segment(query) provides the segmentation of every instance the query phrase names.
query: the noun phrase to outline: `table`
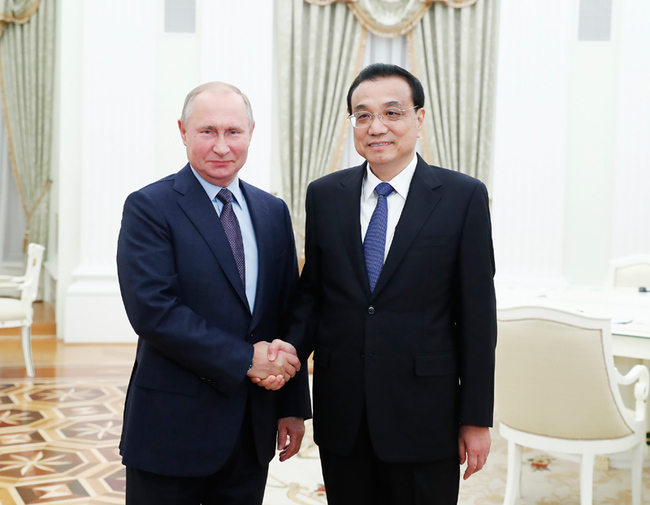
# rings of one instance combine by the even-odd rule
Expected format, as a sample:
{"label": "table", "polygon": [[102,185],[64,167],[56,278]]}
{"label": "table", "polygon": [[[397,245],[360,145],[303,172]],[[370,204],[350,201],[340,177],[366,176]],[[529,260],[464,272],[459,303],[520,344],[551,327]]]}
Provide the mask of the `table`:
{"label": "table", "polygon": [[650,293],[642,293],[634,288],[609,288],[571,287],[497,286],[497,304],[499,308],[523,305],[540,305],[581,312],[591,316],[611,318],[612,347],[614,356],[650,360]]}

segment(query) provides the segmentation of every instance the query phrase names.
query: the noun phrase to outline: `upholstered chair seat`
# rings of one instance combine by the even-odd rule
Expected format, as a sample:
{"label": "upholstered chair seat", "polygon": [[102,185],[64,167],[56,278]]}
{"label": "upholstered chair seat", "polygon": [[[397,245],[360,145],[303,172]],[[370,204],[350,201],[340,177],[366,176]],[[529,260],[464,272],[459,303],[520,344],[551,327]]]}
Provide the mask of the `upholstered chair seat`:
{"label": "upholstered chair seat", "polygon": [[[500,433],[508,442],[508,472],[504,504],[513,505],[520,492],[522,446],[551,452],[579,455],[581,463],[581,505],[591,504],[593,492],[593,468],[595,455],[630,451],[633,505],[641,505],[641,480],[645,443],[645,404],[648,391],[649,376],[646,366],[637,365],[623,377],[614,366],[611,344],[610,320],[545,307],[518,307],[500,310],[498,315],[499,339],[497,348],[496,389],[495,399]],[[633,412],[624,407],[618,386],[635,383],[636,406]]]}

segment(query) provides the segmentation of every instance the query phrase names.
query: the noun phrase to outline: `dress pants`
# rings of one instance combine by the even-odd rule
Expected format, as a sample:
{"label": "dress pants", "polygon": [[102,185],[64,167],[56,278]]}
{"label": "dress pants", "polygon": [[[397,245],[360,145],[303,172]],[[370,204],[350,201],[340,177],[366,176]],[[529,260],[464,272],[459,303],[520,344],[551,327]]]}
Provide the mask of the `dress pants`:
{"label": "dress pants", "polygon": [[365,412],[352,453],[346,457],[320,449],[320,454],[328,505],[457,505],[460,476],[460,467],[458,458],[422,463],[387,463],[379,460],[372,446]]}
{"label": "dress pants", "polygon": [[268,473],[268,465],[261,466],[257,458],[250,409],[247,407],[243,424],[232,454],[223,467],[214,474],[203,477],[178,477],[161,475],[127,466],[126,487],[126,505],[261,505]]}

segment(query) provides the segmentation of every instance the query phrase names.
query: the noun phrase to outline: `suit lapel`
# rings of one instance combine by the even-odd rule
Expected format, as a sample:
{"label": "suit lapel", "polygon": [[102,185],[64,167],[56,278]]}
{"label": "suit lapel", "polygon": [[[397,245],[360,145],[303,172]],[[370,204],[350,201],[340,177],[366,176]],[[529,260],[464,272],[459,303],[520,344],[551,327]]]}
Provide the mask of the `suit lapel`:
{"label": "suit lapel", "polygon": [[203,188],[196,178],[188,165],[177,174],[174,187],[179,194],[178,203],[210,248],[226,276],[244,304],[248,307],[248,302],[246,296],[229,243],[214,207]]}
{"label": "suit lapel", "polygon": [[395,234],[385,263],[373,293],[373,297],[381,291],[395,271],[414,240],[442,197],[434,191],[441,183],[429,165],[418,156],[418,162],[409,190],[403,211],[396,227]]}
{"label": "suit lapel", "polygon": [[369,283],[366,269],[361,236],[360,213],[361,187],[366,169],[366,162],[364,164],[351,170],[349,174],[340,181],[341,187],[340,197],[336,203],[338,211],[338,219],[341,229],[341,236],[344,243],[347,248],[360,284],[361,284],[369,294]]}

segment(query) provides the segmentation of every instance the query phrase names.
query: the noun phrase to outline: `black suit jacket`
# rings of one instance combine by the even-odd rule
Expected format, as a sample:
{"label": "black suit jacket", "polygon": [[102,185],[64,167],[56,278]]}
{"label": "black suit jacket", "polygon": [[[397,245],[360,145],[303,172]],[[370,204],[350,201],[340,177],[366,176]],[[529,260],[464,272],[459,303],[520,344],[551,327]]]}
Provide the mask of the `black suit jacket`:
{"label": "black suit jacket", "polygon": [[463,174],[428,165],[419,157],[404,208],[375,291],[371,294],[364,262],[360,223],[360,195],[366,164],[331,174],[313,182],[308,188],[306,207],[306,262],[300,279],[298,299],[294,307],[292,328],[288,338],[297,346],[303,359],[314,349],[314,426],[316,443],[330,451],[344,455],[351,451],[365,403],[373,446],[381,460],[392,462],[430,461],[458,456],[458,424],[492,426],[494,354],[496,342],[496,308],[493,283],[494,263],[487,191],[481,182]]}
{"label": "black suit jacket", "polygon": [[288,210],[283,201],[241,181],[241,187],[246,199],[255,231],[259,255],[258,282],[254,314],[250,310],[229,244],[211,201],[188,165],[179,172],[131,194],[126,200],[118,244],[117,262],[121,292],[129,319],[139,337],[136,358],[125,405],[123,434],[120,447],[125,465],[165,475],[186,476],[208,475],[217,471],[232,452],[249,401],[252,415],[258,459],[264,465],[273,457],[278,419],[287,416],[310,417],[307,373],[301,373],[279,392],[265,391],[245,377],[253,355],[253,343],[275,339],[285,319],[288,302],[297,281],[297,271],[293,233]]}

